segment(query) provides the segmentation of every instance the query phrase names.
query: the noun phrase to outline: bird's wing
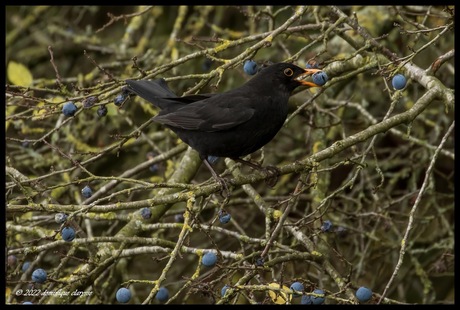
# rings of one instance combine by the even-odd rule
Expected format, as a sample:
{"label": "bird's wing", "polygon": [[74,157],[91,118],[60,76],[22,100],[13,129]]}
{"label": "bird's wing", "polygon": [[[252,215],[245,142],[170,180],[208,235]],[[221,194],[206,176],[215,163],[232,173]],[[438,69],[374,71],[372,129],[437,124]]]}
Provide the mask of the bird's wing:
{"label": "bird's wing", "polygon": [[211,98],[186,105],[175,111],[169,113],[162,111],[158,116],[154,117],[154,121],[173,127],[188,130],[193,130],[211,132],[226,130],[248,121],[254,114],[255,110],[250,107],[250,99],[238,97],[238,98],[226,96],[224,100],[220,100],[221,96],[215,96]]}

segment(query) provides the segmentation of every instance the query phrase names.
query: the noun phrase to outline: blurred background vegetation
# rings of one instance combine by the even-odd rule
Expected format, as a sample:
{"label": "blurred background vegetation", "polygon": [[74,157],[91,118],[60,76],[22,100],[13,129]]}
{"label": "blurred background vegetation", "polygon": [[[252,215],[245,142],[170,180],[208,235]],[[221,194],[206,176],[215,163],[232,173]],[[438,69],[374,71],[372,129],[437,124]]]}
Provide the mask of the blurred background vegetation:
{"label": "blurred background vegetation", "polygon": [[[354,6],[332,7],[254,6],[110,6],[6,6],[6,282],[6,302],[116,304],[115,292],[121,287],[128,287],[133,295],[129,303],[161,303],[154,298],[159,286],[169,289],[168,303],[196,304],[231,303],[300,303],[300,298],[290,298],[289,286],[296,280],[304,285],[304,295],[320,288],[326,292],[326,304],[355,304],[354,291],[364,285],[375,293],[369,303],[454,303],[454,133],[453,89],[454,85],[454,6]],[[237,183],[228,202],[219,195],[219,188],[197,156],[170,131],[148,120],[159,111],[139,97],[128,96],[119,107],[113,100],[123,92],[124,79],[165,78],[176,94],[221,92],[237,87],[252,77],[243,72],[243,61],[253,58],[261,67],[272,62],[288,61],[304,67],[312,60],[329,75],[329,82],[321,89],[299,91],[291,98],[289,119],[273,141],[251,156],[251,160],[280,167],[282,174],[274,188],[268,187],[263,174],[221,158],[215,165],[216,170]],[[216,267],[201,266],[201,255],[208,250],[219,254]],[[391,77],[399,72],[408,79],[407,87],[397,92],[391,85]],[[77,237],[71,242],[62,241],[60,230],[67,226],[75,228]],[[33,283],[31,273],[41,267],[49,276],[44,284]],[[63,103],[73,101],[79,110],[70,118],[62,114]],[[222,209],[232,216],[230,222],[222,225],[217,214]],[[65,223],[56,223],[55,214],[64,212],[68,217]],[[152,217],[144,220],[139,211],[148,206]],[[93,190],[90,198],[83,197],[81,191],[87,185]],[[284,292],[275,292],[272,282],[287,286]],[[220,292],[224,284],[232,288],[223,298]],[[105,117],[96,113],[103,105],[109,111]],[[24,272],[21,267],[27,260],[32,266]],[[58,291],[78,294],[58,296]]]}

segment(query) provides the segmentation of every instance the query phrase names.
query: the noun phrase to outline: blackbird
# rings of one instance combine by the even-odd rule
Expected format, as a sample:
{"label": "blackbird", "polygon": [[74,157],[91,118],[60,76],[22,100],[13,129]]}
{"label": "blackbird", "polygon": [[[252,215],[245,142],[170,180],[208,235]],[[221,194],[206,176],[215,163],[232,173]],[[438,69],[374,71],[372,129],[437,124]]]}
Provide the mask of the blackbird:
{"label": "blackbird", "polygon": [[287,117],[289,97],[295,88],[302,85],[310,87],[321,87],[314,83],[303,80],[308,76],[322,70],[314,69],[304,69],[289,63],[277,63],[264,68],[251,79],[241,86],[226,92],[215,94],[198,94],[179,97],[169,89],[164,79],[152,80],[126,80],[129,90],[150,102],[161,110],[153,120],[164,125],[176,133],[178,137],[198,152],[200,157],[212,173],[213,177],[221,183],[223,188],[228,192],[226,182],[214,171],[207,157],[228,157],[237,161],[245,163],[258,170],[262,167],[239,158],[256,151],[272,140],[282,126]]}

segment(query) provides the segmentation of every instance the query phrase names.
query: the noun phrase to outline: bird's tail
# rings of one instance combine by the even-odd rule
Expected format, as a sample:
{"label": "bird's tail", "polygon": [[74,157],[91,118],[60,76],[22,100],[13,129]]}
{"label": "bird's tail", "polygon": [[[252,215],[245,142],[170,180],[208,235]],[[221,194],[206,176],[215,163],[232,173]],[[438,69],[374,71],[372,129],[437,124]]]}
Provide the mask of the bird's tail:
{"label": "bird's tail", "polygon": [[161,109],[165,109],[172,111],[176,110],[188,104],[214,96],[216,94],[195,94],[179,97],[169,89],[164,79],[157,79],[155,80],[126,80],[130,91],[150,102]]}
{"label": "bird's tail", "polygon": [[169,98],[177,98],[177,95],[169,89],[164,79],[158,79],[154,80],[126,80],[130,90],[144,99],[153,103],[155,103],[162,99]]}

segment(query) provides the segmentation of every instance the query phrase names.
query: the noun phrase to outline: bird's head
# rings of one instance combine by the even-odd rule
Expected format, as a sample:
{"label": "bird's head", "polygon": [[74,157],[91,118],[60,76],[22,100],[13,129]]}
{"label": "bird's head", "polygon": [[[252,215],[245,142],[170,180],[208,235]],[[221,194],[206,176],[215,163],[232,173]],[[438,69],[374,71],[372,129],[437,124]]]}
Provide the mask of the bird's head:
{"label": "bird's head", "polygon": [[312,82],[304,80],[309,76],[317,72],[322,71],[317,69],[303,69],[295,65],[288,63],[277,63],[269,66],[261,70],[252,80],[253,82],[262,84],[266,86],[273,87],[280,87],[287,90],[290,93],[296,88],[301,85],[311,87],[321,87],[321,86]]}

